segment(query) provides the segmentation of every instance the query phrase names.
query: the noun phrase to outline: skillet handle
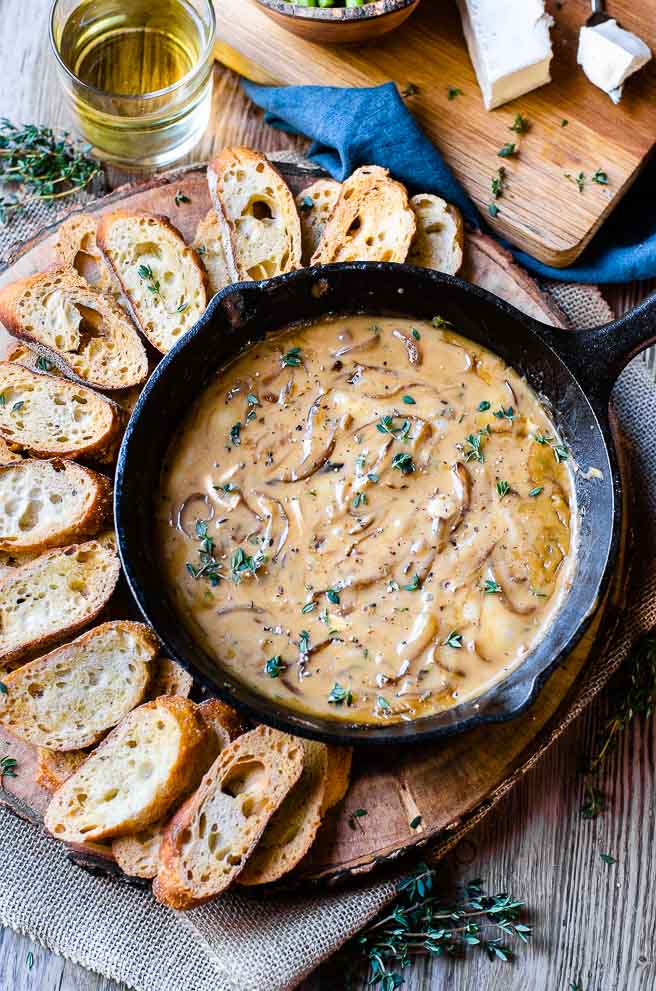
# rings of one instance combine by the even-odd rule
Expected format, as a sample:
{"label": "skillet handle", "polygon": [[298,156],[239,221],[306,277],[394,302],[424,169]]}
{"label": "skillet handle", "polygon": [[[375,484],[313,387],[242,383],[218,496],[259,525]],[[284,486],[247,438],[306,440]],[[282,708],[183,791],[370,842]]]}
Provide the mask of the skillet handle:
{"label": "skillet handle", "polygon": [[539,326],[538,332],[563,360],[579,381],[595,409],[605,415],[613,386],[621,372],[631,359],[651,345],[656,344],[656,291],[636,307],[615,321],[601,326],[572,332]]}

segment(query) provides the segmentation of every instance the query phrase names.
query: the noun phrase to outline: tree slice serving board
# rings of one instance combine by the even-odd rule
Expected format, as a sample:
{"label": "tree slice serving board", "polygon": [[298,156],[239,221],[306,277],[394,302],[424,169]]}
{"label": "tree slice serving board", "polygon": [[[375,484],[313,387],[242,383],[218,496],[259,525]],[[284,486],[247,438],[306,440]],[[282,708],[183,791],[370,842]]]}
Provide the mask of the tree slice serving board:
{"label": "tree slice serving board", "polygon": [[[615,107],[608,96],[589,82],[576,62],[579,29],[590,13],[590,0],[548,0],[547,6],[556,21],[553,31],[552,83],[489,113],[484,108],[453,0],[424,0],[403,26],[368,45],[321,45],[301,39],[274,23],[253,0],[215,0],[218,40],[216,58],[246,77],[265,83],[362,87],[394,81],[403,93],[410,82],[419,90],[405,101],[493,228],[514,244],[548,264],[560,267],[571,265],[632,182],[656,141],[656,59],[627,83],[621,105]],[[624,27],[635,32],[656,51],[656,21],[653,0],[614,0],[610,11]],[[491,178],[502,163],[509,175],[496,219],[487,216]],[[507,129],[519,111],[532,122],[530,132],[523,138]],[[497,151],[510,140],[520,146],[519,158],[499,159]],[[610,184],[600,187],[589,180],[598,167],[607,172]],[[565,173],[576,176],[582,171],[589,177],[582,194]],[[450,100],[449,90],[460,89],[461,94]]]}
{"label": "tree slice serving board", "polygon": [[[587,657],[601,643],[600,629],[606,636],[617,609],[607,602],[601,605],[595,620],[574,652],[550,679],[531,710],[510,723],[484,726],[461,736],[416,748],[370,751],[359,749],[354,754],[352,784],[344,801],[328,814],[311,852],[302,865],[302,876],[309,879],[335,879],[363,871],[456,828],[533,752],[539,738],[572,691]],[[85,209],[98,214],[120,207],[168,215],[188,241],[193,238],[197,224],[210,207],[204,166],[165,174],[137,186],[122,187]],[[468,234],[464,276],[513,302],[517,307],[550,324],[565,326],[564,314],[492,239],[480,234]],[[17,778],[4,778],[0,801],[26,819],[40,823],[50,795],[35,784],[36,750],[0,729],[0,755],[10,754],[18,760]],[[20,247],[0,277],[0,285],[48,267],[55,261],[54,246],[57,229],[55,225]],[[317,178],[317,170],[296,164],[278,164],[295,194]],[[106,848],[95,846],[82,854],[78,848],[73,855],[85,866],[111,863],[111,855]],[[0,325],[0,355],[4,355],[11,340]],[[188,197],[189,203],[174,204],[178,191]],[[353,817],[353,811],[365,808],[368,815]],[[617,600],[620,580],[610,598]],[[409,825],[420,816],[422,821],[414,829]]]}

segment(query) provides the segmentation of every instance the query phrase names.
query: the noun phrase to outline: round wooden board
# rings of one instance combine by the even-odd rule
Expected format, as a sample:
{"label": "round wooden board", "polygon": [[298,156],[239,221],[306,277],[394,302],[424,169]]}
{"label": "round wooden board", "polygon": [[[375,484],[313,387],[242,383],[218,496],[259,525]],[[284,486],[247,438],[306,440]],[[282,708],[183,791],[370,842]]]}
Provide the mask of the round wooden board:
{"label": "round wooden board", "polygon": [[[576,650],[549,680],[533,707],[513,722],[484,726],[463,735],[426,746],[355,752],[351,787],[344,801],[328,814],[311,852],[301,866],[302,878],[333,880],[361,872],[458,828],[529,756],[570,695],[588,656],[601,641],[600,632],[607,636],[622,585],[620,567],[610,602],[604,602]],[[203,166],[163,174],[137,186],[123,187],[85,208],[99,214],[119,207],[168,215],[187,240],[192,240],[198,222],[211,206]],[[464,277],[496,293],[531,315],[553,325],[567,326],[564,315],[502,248],[484,234],[468,234]],[[15,779],[5,779],[6,801],[17,813],[38,822],[50,797],[34,783],[35,751],[0,730],[0,748],[18,759],[19,773]],[[0,285],[50,266],[55,260],[56,224],[21,247],[0,276]],[[277,160],[280,168],[295,194],[317,178],[314,167]],[[4,354],[11,339],[0,325],[0,354]],[[178,191],[190,201],[175,205]],[[366,816],[353,817],[354,810],[366,809]],[[409,824],[421,817],[414,830]]]}

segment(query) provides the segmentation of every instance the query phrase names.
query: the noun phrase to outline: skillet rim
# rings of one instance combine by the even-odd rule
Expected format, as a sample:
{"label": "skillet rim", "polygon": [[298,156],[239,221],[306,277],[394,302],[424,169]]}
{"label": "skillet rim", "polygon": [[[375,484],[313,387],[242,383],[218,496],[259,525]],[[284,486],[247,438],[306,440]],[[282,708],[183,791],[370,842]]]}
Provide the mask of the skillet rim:
{"label": "skillet rim", "polygon": [[[396,263],[349,262],[301,269],[268,280],[234,283],[213,297],[202,317],[160,361],[149,378],[134,409],[123,438],[117,462],[114,496],[114,511],[119,553],[129,588],[143,616],[156,632],[168,653],[184,667],[209,691],[244,713],[251,720],[264,722],[278,729],[330,743],[376,748],[396,743],[410,746],[463,733],[482,725],[511,721],[526,711],[537,698],[549,677],[578,644],[591,623],[606,595],[618,553],[623,508],[621,475],[606,406],[600,409],[590,398],[576,371],[567,365],[567,351],[559,353],[557,335],[577,332],[551,327],[536,320],[487,290],[458,278],[434,271]],[[200,334],[207,333],[215,312],[228,298],[245,293],[266,293],[290,283],[319,280],[329,271],[363,273],[374,271],[416,278],[463,291],[465,296],[474,296],[526,328],[563,365],[587,404],[598,429],[610,466],[611,523],[606,558],[598,578],[593,602],[558,652],[550,657],[538,672],[520,674],[529,656],[505,677],[494,683],[482,694],[446,710],[408,722],[398,721],[387,724],[356,724],[305,714],[286,708],[281,712],[275,702],[220,669],[216,679],[209,678],[202,667],[178,650],[151,619],[152,594],[146,590],[149,580],[139,584],[127,549],[125,499],[125,472],[131,444],[138,429],[143,409],[162,379],[168,379],[179,354]],[[514,678],[518,679],[513,691],[524,690],[518,703],[505,698],[495,712],[474,712],[458,719],[456,715],[443,725],[429,726],[430,722],[490,697]],[[215,660],[196,643],[196,649],[215,664]],[[330,312],[347,314],[349,309],[339,306]],[[289,326],[290,321],[285,319],[277,327]],[[235,356],[237,349],[219,364]],[[496,354],[495,347],[481,342]],[[247,696],[235,697],[234,690]]]}

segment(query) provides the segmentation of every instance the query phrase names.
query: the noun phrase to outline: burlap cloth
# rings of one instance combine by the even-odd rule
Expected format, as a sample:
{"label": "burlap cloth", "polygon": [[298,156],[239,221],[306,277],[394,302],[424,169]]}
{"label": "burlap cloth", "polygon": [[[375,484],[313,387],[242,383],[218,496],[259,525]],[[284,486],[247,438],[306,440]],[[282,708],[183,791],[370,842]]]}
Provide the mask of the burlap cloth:
{"label": "burlap cloth", "polygon": [[[64,848],[5,811],[0,811],[0,923],[27,935],[68,959],[142,991],[281,991],[292,988],[394,897],[394,881],[370,879],[354,887],[264,898],[228,894],[215,903],[182,915],[157,906],[150,894],[113,880],[90,875],[68,862]],[[518,768],[459,829],[437,842],[436,853],[440,856],[489,811],[580,712],[620,664],[634,638],[656,622],[656,578],[655,527],[646,525],[656,514],[656,389],[643,361],[637,358],[622,375],[613,396],[620,426],[632,449],[638,505],[641,553],[634,562],[627,614],[614,641],[603,655],[592,658],[566,711],[560,711]],[[576,327],[591,326],[610,319],[609,309],[595,288],[555,284],[548,287]],[[53,222],[53,214],[44,210],[19,217],[0,233],[0,256],[7,258],[10,242],[26,240],[41,224]]]}

